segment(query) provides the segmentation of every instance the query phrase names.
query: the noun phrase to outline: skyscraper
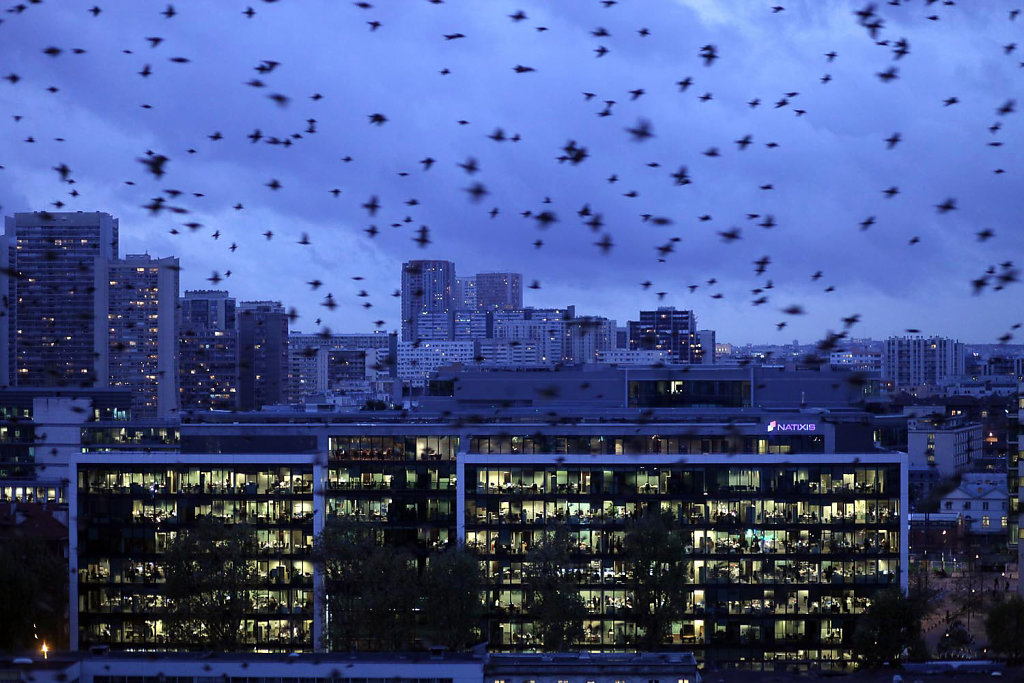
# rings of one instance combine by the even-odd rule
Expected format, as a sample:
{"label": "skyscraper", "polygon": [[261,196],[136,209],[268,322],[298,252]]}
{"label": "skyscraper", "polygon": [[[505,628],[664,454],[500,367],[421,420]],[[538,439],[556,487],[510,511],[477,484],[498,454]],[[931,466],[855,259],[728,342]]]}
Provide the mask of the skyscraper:
{"label": "skyscraper", "polygon": [[240,410],[259,410],[262,406],[280,403],[287,399],[288,353],[288,316],[280,301],[251,301],[241,302],[238,315],[239,373],[238,397]]}
{"label": "skyscraper", "polygon": [[132,414],[138,417],[170,417],[176,414],[178,407],[178,328],[177,309],[180,266],[176,257],[154,259],[147,255],[127,255],[125,259],[112,261],[109,268],[109,382],[110,386],[132,390]]}
{"label": "skyscraper", "polygon": [[890,337],[885,342],[883,357],[883,379],[891,381],[895,387],[910,387],[924,385],[937,385],[941,380],[962,376],[964,372],[966,354],[964,345],[959,341],[941,337]]}
{"label": "skyscraper", "polygon": [[701,349],[697,336],[695,315],[692,310],[677,310],[673,307],[660,307],[655,311],[640,311],[638,321],[629,321],[629,349],[636,349],[668,351],[670,362],[683,363],[702,363]]}
{"label": "skyscraper", "polygon": [[118,221],[105,212],[59,213],[18,213],[5,219],[5,233],[0,247],[7,266],[17,276],[0,278],[0,291],[7,305],[0,332],[0,379],[6,386],[106,386],[108,382],[108,267],[118,254]]}
{"label": "skyscraper", "polygon": [[234,410],[238,404],[238,333],[236,315],[236,300],[225,290],[193,290],[186,292],[181,304],[181,319],[179,343],[180,355],[179,367],[181,406],[183,410]]}
{"label": "skyscraper", "polygon": [[478,309],[486,311],[501,310],[521,310],[523,306],[522,275],[518,273],[494,272],[496,273],[480,273],[475,276],[476,304]]}
{"label": "skyscraper", "polygon": [[[420,338],[419,329],[422,314],[430,314],[430,325],[431,337],[436,340],[453,339],[452,318],[459,305],[456,300],[455,273],[455,263],[448,261],[426,260],[416,260],[403,263],[401,292],[402,306],[402,341],[415,341]],[[438,333],[439,322],[437,314],[444,314],[440,317],[448,316],[447,332]]]}

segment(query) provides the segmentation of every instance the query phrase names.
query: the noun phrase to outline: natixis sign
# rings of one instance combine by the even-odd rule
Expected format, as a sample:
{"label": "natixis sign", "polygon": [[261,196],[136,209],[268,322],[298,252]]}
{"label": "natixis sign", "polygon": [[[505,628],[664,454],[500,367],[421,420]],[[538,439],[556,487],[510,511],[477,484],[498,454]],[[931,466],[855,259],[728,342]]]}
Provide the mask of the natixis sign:
{"label": "natixis sign", "polygon": [[769,433],[782,432],[812,432],[816,431],[817,425],[814,423],[785,422],[773,420],[767,424],[767,430]]}

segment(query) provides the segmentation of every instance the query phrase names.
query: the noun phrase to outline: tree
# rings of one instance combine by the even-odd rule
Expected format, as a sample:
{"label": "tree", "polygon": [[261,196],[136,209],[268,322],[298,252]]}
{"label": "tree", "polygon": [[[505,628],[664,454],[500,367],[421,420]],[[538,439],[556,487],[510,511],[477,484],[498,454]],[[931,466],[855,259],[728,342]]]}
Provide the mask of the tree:
{"label": "tree", "polygon": [[479,628],[483,610],[481,595],[484,585],[479,563],[477,556],[462,545],[450,547],[430,557],[423,579],[423,608],[430,638],[453,651],[461,651],[474,643],[479,636]]}
{"label": "tree", "polygon": [[254,531],[247,525],[227,525],[220,522],[207,520],[198,522],[195,527],[178,533],[168,544],[164,556],[166,574],[165,595],[168,603],[165,624],[171,639],[189,648],[235,651],[241,648],[243,638],[242,625],[244,617],[254,609],[254,584],[257,579],[256,557],[257,545]]}
{"label": "tree", "polygon": [[552,651],[567,650],[583,640],[583,623],[587,609],[572,577],[571,555],[574,549],[574,544],[568,528],[562,523],[545,532],[543,539],[528,552],[524,569],[527,577],[527,593],[530,597],[529,611],[534,620],[537,633],[545,650]]}
{"label": "tree", "polygon": [[909,598],[898,588],[889,588],[874,594],[869,609],[859,618],[851,645],[865,667],[876,667],[886,662],[896,664],[905,659],[904,653],[921,653],[924,647],[920,626],[925,609],[920,602]]}
{"label": "tree", "polygon": [[38,647],[37,638],[52,647],[66,644],[63,616],[67,600],[68,568],[67,563],[38,539],[17,537],[0,543],[0,603],[3,607],[3,615],[0,619],[0,650],[15,651]]}
{"label": "tree", "polygon": [[993,650],[1005,656],[1013,663],[1024,661],[1024,599],[1019,596],[1013,596],[995,605],[989,610],[985,623],[985,627],[989,645]]}
{"label": "tree", "polygon": [[331,650],[396,650],[411,647],[414,629],[414,611],[419,594],[419,584],[414,562],[408,555],[392,547],[379,544],[383,533],[375,525],[331,519],[316,540],[315,560],[321,565],[324,579],[324,597],[329,645]]}
{"label": "tree", "polygon": [[642,517],[627,528],[624,544],[631,570],[628,584],[632,594],[631,615],[637,627],[636,646],[642,650],[651,651],[659,649],[669,637],[672,623],[681,619],[685,611],[684,590],[687,583],[686,569],[683,561],[685,545],[670,515],[651,513]]}
{"label": "tree", "polygon": [[959,609],[959,613],[966,614],[967,620],[967,630],[971,628],[971,616],[982,609],[984,600],[983,593],[982,577],[973,566],[969,568],[963,568],[954,583],[952,599]]}

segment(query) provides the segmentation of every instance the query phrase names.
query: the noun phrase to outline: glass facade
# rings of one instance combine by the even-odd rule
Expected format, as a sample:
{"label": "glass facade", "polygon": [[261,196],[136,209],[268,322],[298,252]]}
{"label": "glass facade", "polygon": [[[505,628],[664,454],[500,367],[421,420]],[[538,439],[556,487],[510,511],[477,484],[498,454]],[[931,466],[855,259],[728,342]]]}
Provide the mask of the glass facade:
{"label": "glass facade", "polygon": [[455,539],[456,503],[455,461],[460,437],[443,435],[419,436],[367,436],[332,436],[329,440],[330,452],[325,496],[326,516],[380,525],[384,543],[415,551],[421,563],[428,553],[444,546]]}
{"label": "glass facade", "polygon": [[252,528],[257,538],[255,596],[242,627],[244,648],[255,651],[312,650],[327,621],[317,616],[324,603],[314,590],[313,540],[318,530],[333,518],[375,526],[379,541],[411,553],[422,572],[430,554],[461,537],[477,554],[485,577],[486,637],[493,652],[539,650],[526,556],[555,523],[567,526],[574,546],[567,571],[587,610],[581,649],[612,651],[631,650],[637,636],[625,538],[632,522],[650,512],[668,515],[680,539],[686,580],[684,614],[674,622],[660,649],[687,651],[725,666],[842,668],[852,663],[851,642],[855,622],[877,591],[903,580],[901,520],[906,491],[899,454],[835,455],[824,432],[771,434],[757,418],[739,422],[705,420],[687,424],[580,424],[552,426],[483,422],[457,428],[447,424],[385,423],[342,425],[182,425],[180,453],[144,450],[153,437],[177,438],[177,433],[89,425],[82,431],[84,451],[75,457],[72,539],[78,582],[73,586],[74,632],[78,648],[107,644],[125,650],[174,650],[198,645],[172,640],[164,623],[164,551],[176,535],[208,519]]}
{"label": "glass facade", "polygon": [[258,554],[250,559],[257,568],[258,581],[252,586],[254,600],[242,626],[244,647],[255,650],[312,650],[313,588],[313,466],[214,465],[120,465],[80,465],[78,469],[78,647],[107,644],[123,649],[187,649],[197,644],[170,641],[162,617],[167,605],[160,589],[166,578],[161,555],[177,534],[205,519],[250,526],[256,534]]}
{"label": "glass facade", "polygon": [[823,464],[808,466],[759,463],[573,466],[510,464],[466,464],[465,541],[480,554],[487,575],[488,637],[492,649],[508,651],[538,649],[537,629],[530,615],[527,554],[553,520],[568,525],[576,549],[569,571],[588,610],[583,647],[590,649],[628,649],[636,634],[630,615],[632,596],[628,586],[630,563],[622,548],[629,523],[650,510],[670,514],[685,544],[684,564],[689,581],[685,616],[673,626],[664,648],[679,647],[730,665],[761,667],[763,662],[791,661],[831,668],[850,663],[854,618],[867,607],[874,592],[899,582],[900,542],[900,471],[898,465]]}

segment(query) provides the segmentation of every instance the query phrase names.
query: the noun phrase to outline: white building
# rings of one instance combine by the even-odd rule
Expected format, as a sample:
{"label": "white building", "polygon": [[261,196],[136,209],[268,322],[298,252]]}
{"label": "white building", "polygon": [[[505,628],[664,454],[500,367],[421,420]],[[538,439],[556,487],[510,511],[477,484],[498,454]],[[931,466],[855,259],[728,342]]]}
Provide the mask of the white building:
{"label": "white building", "polygon": [[953,491],[943,497],[940,506],[940,511],[948,513],[957,513],[961,515],[968,532],[972,534],[1005,534],[1008,526],[1008,495],[1005,477],[987,473],[968,473],[963,475],[960,485]]}
{"label": "white building", "polygon": [[965,346],[960,341],[939,337],[891,337],[885,341],[883,356],[883,379],[892,382],[895,388],[910,387],[925,385],[935,386],[944,380],[959,377],[965,373]]}
{"label": "white building", "polygon": [[420,343],[408,342],[398,343],[397,374],[399,379],[420,383],[426,381],[432,372],[441,367],[457,363],[472,364],[476,355],[475,343],[470,341],[425,341]]}
{"label": "white building", "polygon": [[911,468],[926,467],[935,467],[940,477],[950,477],[965,472],[969,467],[971,461],[982,454],[982,426],[977,423],[968,423],[961,417],[935,416],[912,417],[908,421],[908,450]]}

